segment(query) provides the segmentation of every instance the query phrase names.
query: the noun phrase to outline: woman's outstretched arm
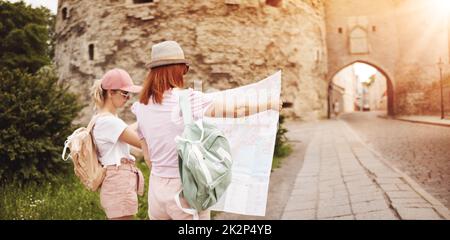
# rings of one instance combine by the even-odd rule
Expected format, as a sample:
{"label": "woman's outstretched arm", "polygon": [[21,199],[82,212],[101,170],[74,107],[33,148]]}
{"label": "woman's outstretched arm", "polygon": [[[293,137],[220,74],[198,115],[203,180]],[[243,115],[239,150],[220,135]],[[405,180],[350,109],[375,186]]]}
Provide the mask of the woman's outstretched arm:
{"label": "woman's outstretched arm", "polygon": [[234,101],[234,103],[231,103],[224,98],[218,98],[214,100],[214,101],[205,112],[205,116],[209,117],[226,118],[237,118],[251,115],[268,110],[273,110],[280,111],[282,107],[282,101],[278,98],[271,98],[269,94],[266,98],[260,99],[258,97],[258,101]]}

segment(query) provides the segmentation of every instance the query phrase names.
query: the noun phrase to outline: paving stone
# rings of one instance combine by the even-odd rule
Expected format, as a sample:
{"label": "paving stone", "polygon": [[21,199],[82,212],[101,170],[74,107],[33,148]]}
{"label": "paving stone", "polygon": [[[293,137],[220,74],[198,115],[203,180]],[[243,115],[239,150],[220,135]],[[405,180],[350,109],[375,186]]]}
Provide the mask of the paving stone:
{"label": "paving stone", "polygon": [[395,208],[432,208],[432,205],[428,203],[391,203],[391,205]]}
{"label": "paving stone", "polygon": [[348,199],[349,197],[349,192],[348,194],[347,190],[337,190],[333,191],[333,198],[342,198],[344,197]]}
{"label": "paving stone", "polygon": [[319,195],[319,199],[331,199],[335,196],[334,195],[333,191],[330,191],[326,192],[321,192]]}
{"label": "paving stone", "polygon": [[298,210],[304,210],[315,209],[316,207],[317,201],[313,200],[315,201],[288,201],[287,205],[286,206],[285,211]]}
{"label": "paving stone", "polygon": [[327,188],[323,187],[325,188],[320,188],[319,195],[320,197],[320,195],[325,196],[329,196],[327,197],[325,198],[329,198],[333,196],[334,194],[334,189],[330,187],[325,187]]}
{"label": "paving stone", "polygon": [[363,195],[361,194],[371,195],[379,193],[381,193],[381,190],[380,190],[373,185],[369,185],[371,186],[360,186],[356,187],[354,186],[352,187],[348,187],[348,191],[350,194],[351,195]]}
{"label": "paving stone", "polygon": [[441,220],[442,218],[431,208],[396,208],[397,211],[402,219],[407,220]]}
{"label": "paving stone", "polygon": [[409,185],[405,184],[396,184],[396,186],[397,186],[399,190],[406,191],[413,191],[413,190]]}
{"label": "paving stone", "polygon": [[340,185],[344,186],[346,186],[342,184],[344,184],[344,182],[341,178],[340,180],[335,180],[331,181],[321,182],[319,184],[319,188],[326,188],[328,187],[333,188]]}
{"label": "paving stone", "polygon": [[306,179],[299,178],[295,181],[294,185],[297,186],[317,186],[318,180],[316,179],[312,179],[304,178]]}
{"label": "paving stone", "polygon": [[397,177],[393,178],[376,178],[376,182],[380,184],[403,184],[404,182],[404,181]]}
{"label": "paving stone", "polygon": [[398,184],[380,184],[380,187],[385,191],[395,191],[402,190],[396,185]]}
{"label": "paving stone", "polygon": [[390,199],[396,198],[399,199],[416,198],[420,198],[420,194],[419,196],[417,193],[409,191],[387,191],[386,193]]}
{"label": "paving stone", "polygon": [[380,193],[362,194],[350,195],[350,199],[352,204],[359,202],[373,201],[374,200],[384,199],[383,195],[379,192]]}
{"label": "paving stone", "polygon": [[291,194],[291,195],[298,196],[316,196],[317,194],[317,190],[313,189],[309,190],[298,189],[294,189]]}
{"label": "paving stone", "polygon": [[333,218],[333,220],[353,220],[355,219],[353,215],[345,215],[347,216],[342,216]]}
{"label": "paving stone", "polygon": [[378,190],[378,188],[376,184],[372,182],[368,181],[362,181],[360,182],[348,182],[344,185],[346,185],[347,189],[351,190],[356,189],[363,189]]}
{"label": "paving stone", "polygon": [[398,219],[394,214],[391,210],[384,210],[382,211],[368,212],[355,215],[356,220],[398,220]]}
{"label": "paving stone", "polygon": [[421,198],[393,198],[389,200],[393,203],[401,204],[418,203],[429,204],[428,202]]}
{"label": "paving stone", "polygon": [[353,215],[346,215],[344,216],[334,217],[322,219],[320,220],[355,220],[355,219]]}
{"label": "paving stone", "polygon": [[312,220],[316,219],[315,214],[315,210],[300,210],[296,211],[285,211],[281,218],[283,220]]}
{"label": "paving stone", "polygon": [[288,201],[288,202],[291,201],[295,203],[299,202],[303,202],[316,201],[318,200],[316,194],[311,194],[309,195],[291,195]]}
{"label": "paving stone", "polygon": [[389,208],[388,204],[383,200],[381,199],[379,200],[377,200],[365,202],[361,202],[353,203],[351,207],[352,207],[353,213],[356,214],[370,212],[377,211],[388,210]]}
{"label": "paving stone", "polygon": [[350,202],[348,198],[346,197],[342,198],[338,198],[322,199],[319,200],[319,208],[323,208],[337,206],[345,205],[349,205]]}
{"label": "paving stone", "polygon": [[336,217],[347,215],[350,215],[351,213],[350,205],[340,205],[342,206],[325,207],[321,208],[320,205],[317,214],[318,219],[323,219],[327,218]]}

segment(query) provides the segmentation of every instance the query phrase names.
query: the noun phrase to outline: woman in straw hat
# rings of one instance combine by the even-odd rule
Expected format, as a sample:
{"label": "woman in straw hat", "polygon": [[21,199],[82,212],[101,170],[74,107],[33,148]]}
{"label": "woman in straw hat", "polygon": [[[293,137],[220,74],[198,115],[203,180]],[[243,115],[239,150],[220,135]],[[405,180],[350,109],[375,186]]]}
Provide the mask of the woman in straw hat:
{"label": "woman in straw hat", "polygon": [[134,85],[131,78],[127,72],[121,69],[116,68],[109,71],[103,76],[101,80],[97,80],[92,88],[92,96],[98,113],[93,130],[93,137],[99,153],[99,159],[104,168],[106,168],[106,175],[103,181],[100,192],[100,200],[108,219],[119,220],[131,220],[138,210],[138,201],[137,194],[143,195],[143,188],[144,180],[140,171],[135,165],[135,158],[130,153],[130,145],[140,148],[140,142],[137,133],[121,119],[117,115],[117,110],[125,105],[125,104],[130,97],[130,93],[138,93],[142,87]]}
{"label": "woman in straw hat", "polygon": [[[150,70],[144,83],[139,102],[133,104],[132,110],[136,115],[138,123],[138,134],[141,139],[141,143],[144,154],[152,162],[152,167],[148,197],[149,207],[148,212],[150,219],[159,220],[171,219],[184,220],[194,219],[192,215],[183,211],[177,204],[174,197],[182,187],[180,178],[175,138],[183,132],[184,124],[179,111],[172,111],[178,108],[179,97],[178,93],[184,86],[183,76],[189,71],[189,65],[179,44],[174,41],[165,41],[152,46]],[[188,94],[191,104],[193,119],[197,120],[203,116],[215,117],[215,108],[224,110],[223,103],[213,101],[201,92],[188,89]],[[238,106],[230,112],[224,112],[224,115],[238,117],[249,114],[249,108],[258,106]],[[276,103],[262,101],[259,109],[263,109],[262,105],[270,104],[271,108],[278,110],[280,105]],[[199,219],[210,219],[210,210],[199,212]],[[182,208],[189,208],[187,201],[181,197]]]}

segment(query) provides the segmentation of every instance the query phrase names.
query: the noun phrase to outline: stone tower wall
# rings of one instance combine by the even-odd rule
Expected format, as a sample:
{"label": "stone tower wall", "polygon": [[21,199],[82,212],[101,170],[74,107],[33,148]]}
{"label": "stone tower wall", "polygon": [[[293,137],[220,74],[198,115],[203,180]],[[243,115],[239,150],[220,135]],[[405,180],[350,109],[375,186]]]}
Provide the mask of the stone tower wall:
{"label": "stone tower wall", "polygon": [[[60,80],[69,82],[74,91],[78,92],[84,102],[89,103],[90,99],[88,91],[94,80],[100,78],[108,69],[119,67],[128,71],[136,83],[141,84],[146,77],[147,71],[145,64],[149,62],[151,45],[166,40],[176,40],[183,48],[186,56],[191,62],[190,72],[185,76],[189,87],[195,80],[202,80],[205,92],[209,89],[226,89],[254,82],[282,69],[282,92],[284,100],[293,103],[293,108],[284,110],[290,117],[299,117],[306,120],[324,117],[326,112],[327,85],[326,81],[327,65],[326,33],[323,0],[292,0],[274,1],[254,0],[187,0],[179,1],[155,0],[148,3],[135,4],[132,0],[59,0],[57,21],[57,41],[55,59],[60,76]],[[93,112],[91,105],[83,110],[80,121],[85,122]],[[127,119],[132,119],[127,108],[121,115]]]}

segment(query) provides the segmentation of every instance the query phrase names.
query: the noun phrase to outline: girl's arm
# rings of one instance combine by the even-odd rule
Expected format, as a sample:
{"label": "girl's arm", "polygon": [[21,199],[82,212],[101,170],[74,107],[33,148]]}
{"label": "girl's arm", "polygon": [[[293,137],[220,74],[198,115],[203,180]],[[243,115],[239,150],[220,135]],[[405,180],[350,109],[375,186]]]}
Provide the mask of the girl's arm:
{"label": "girl's arm", "polygon": [[225,99],[216,99],[205,112],[205,116],[209,117],[228,118],[237,118],[251,115],[268,110],[273,110],[280,111],[282,107],[282,101],[279,101],[279,98],[273,99],[269,95],[267,98],[258,100],[255,104],[255,102],[250,103],[246,101],[247,102],[242,102],[233,104],[229,104]]}
{"label": "girl's arm", "polygon": [[139,149],[141,149],[141,145],[140,140],[135,130],[130,126],[128,126],[122,133],[119,137],[119,141],[120,140],[135,147]]}

